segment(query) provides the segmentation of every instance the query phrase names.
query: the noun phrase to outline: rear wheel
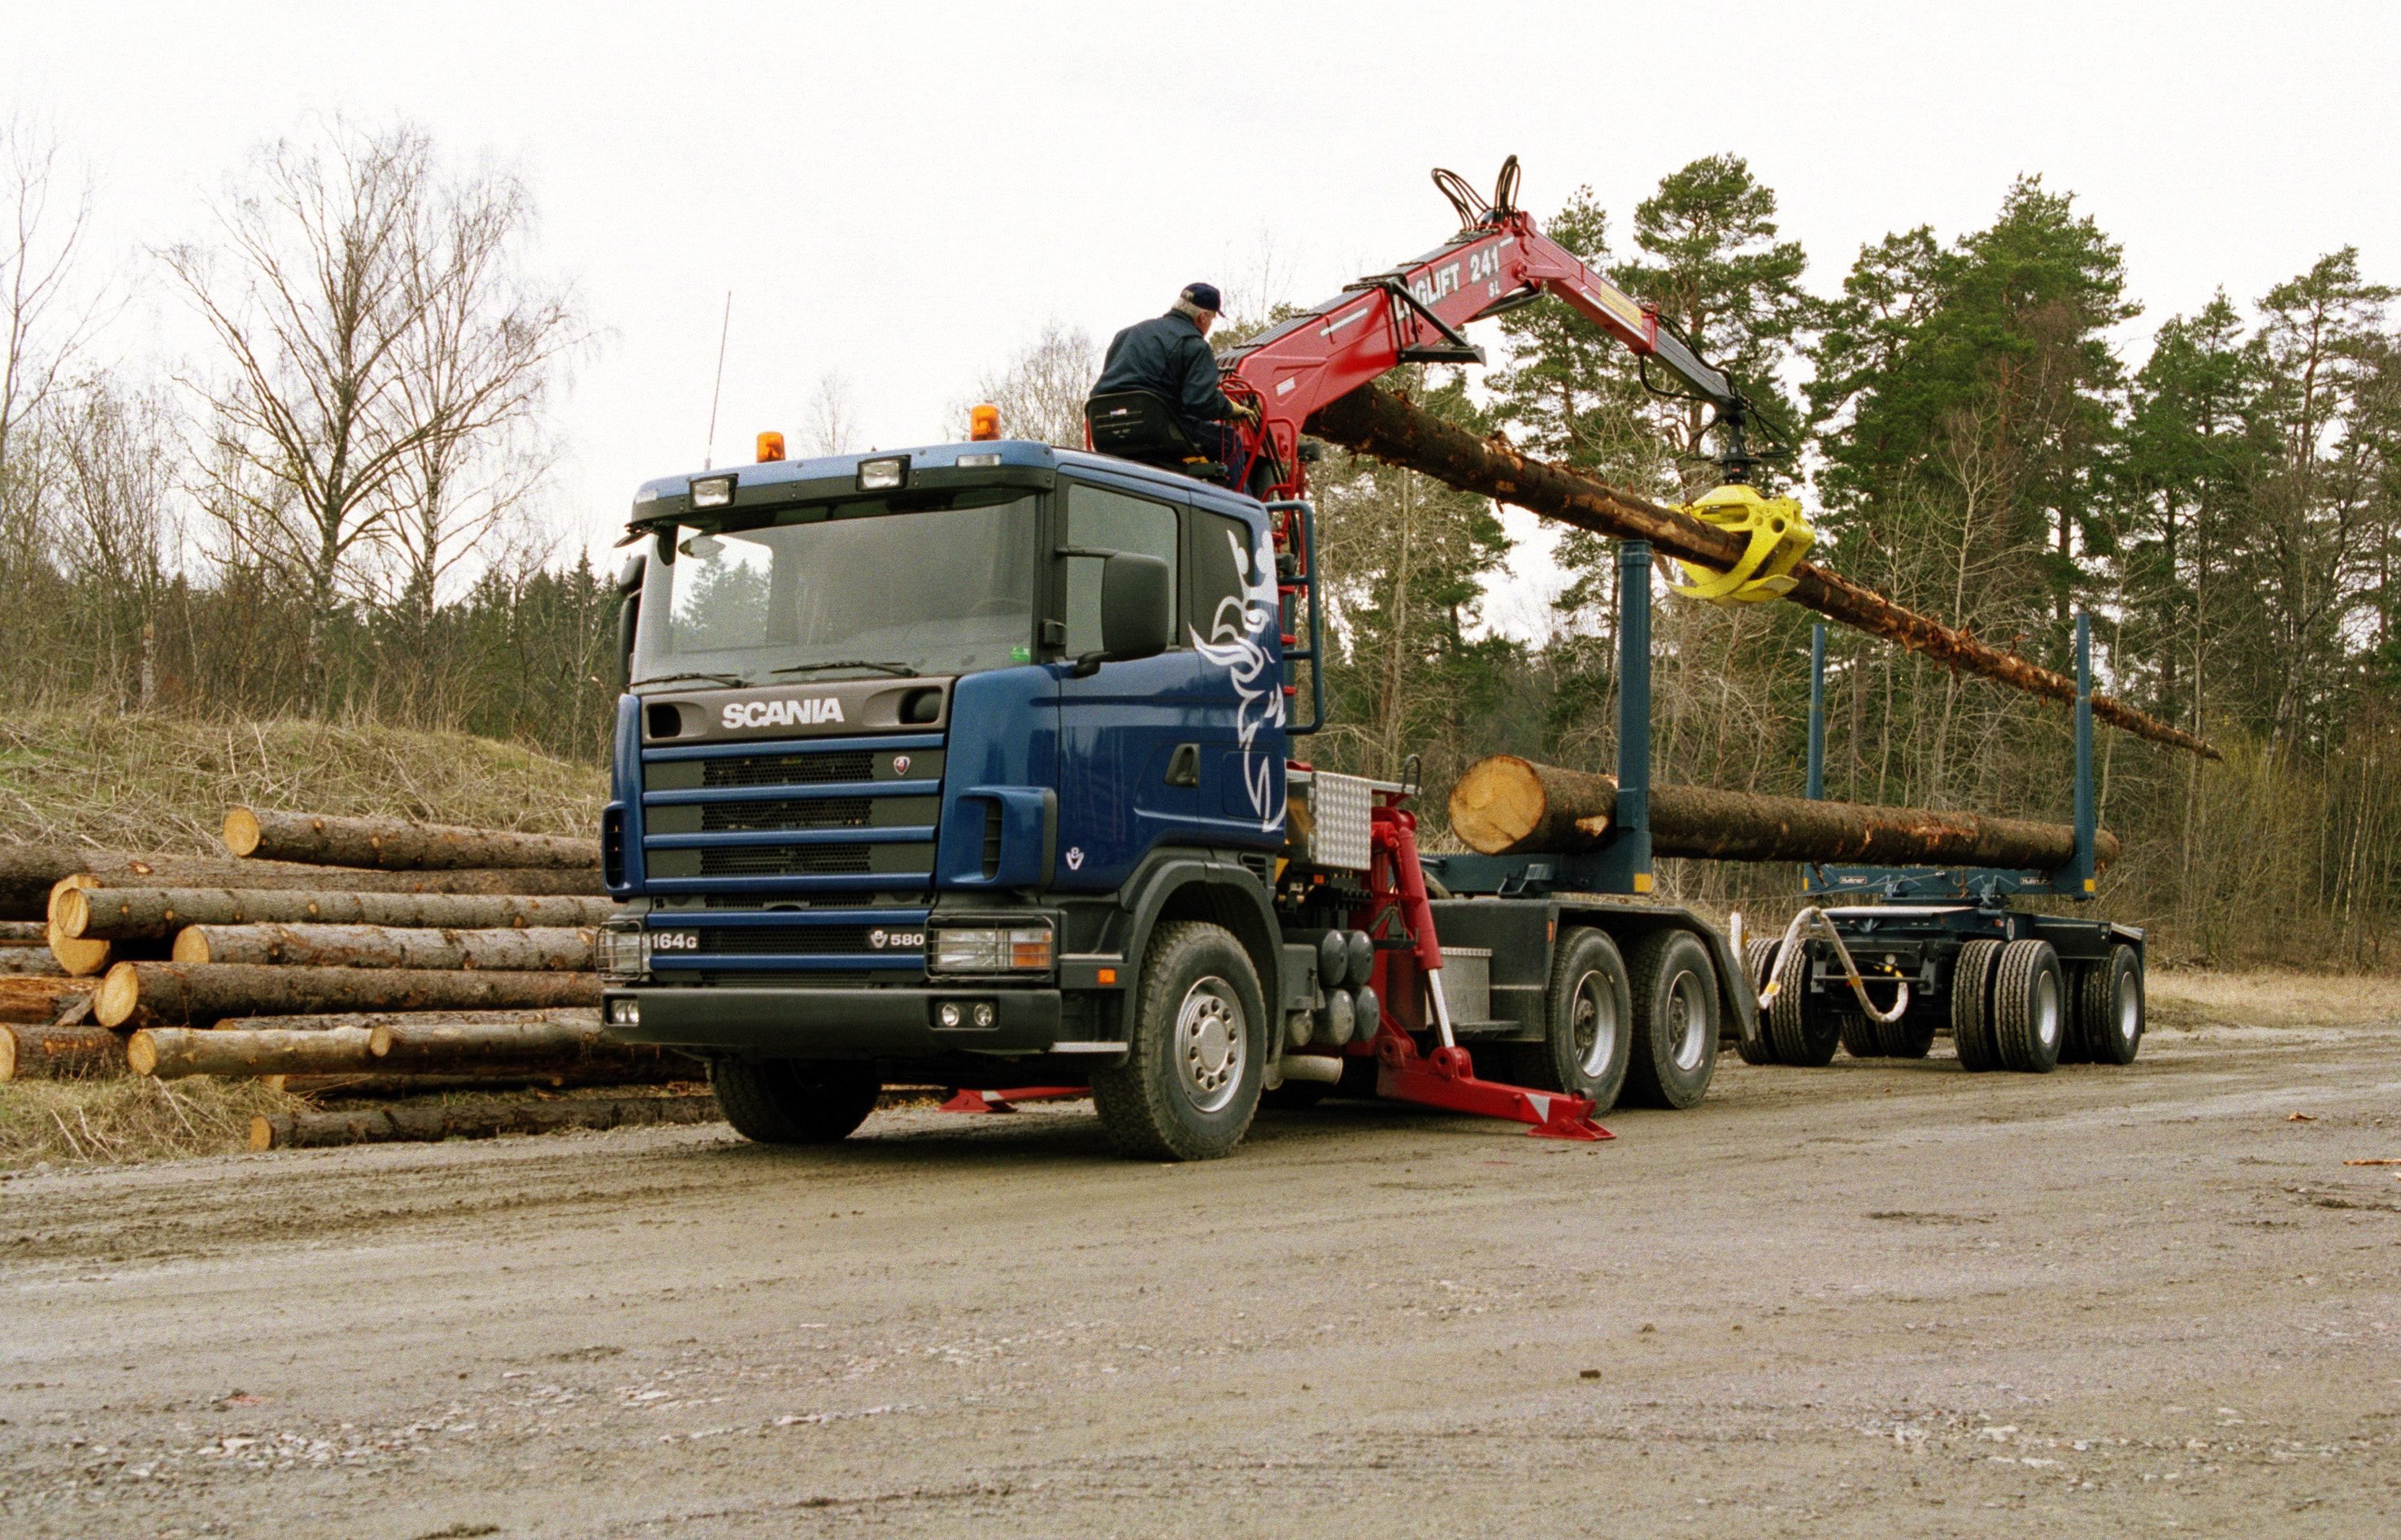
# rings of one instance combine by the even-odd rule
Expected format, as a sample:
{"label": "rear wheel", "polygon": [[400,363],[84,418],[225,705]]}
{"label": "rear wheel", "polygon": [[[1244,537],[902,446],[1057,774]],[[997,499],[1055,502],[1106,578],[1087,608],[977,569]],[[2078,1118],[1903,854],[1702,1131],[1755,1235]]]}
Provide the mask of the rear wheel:
{"label": "rear wheel", "polygon": [[[1767,969],[1774,960],[1777,941],[1774,939],[1754,939],[1746,943],[1745,961],[1749,986],[1754,998],[1764,990],[1767,981]],[[1749,1042],[1736,1038],[1736,1051],[1745,1063],[1757,1066],[1778,1063],[1764,1018],[1760,1021],[1757,1038]]]}
{"label": "rear wheel", "polygon": [[1829,1011],[1835,1024],[1838,1037],[1844,1051],[1854,1057],[1866,1058],[1885,1056],[1879,1027],[1858,1009],[1855,1000],[1850,1007]]}
{"label": "rear wheel", "polygon": [[2002,945],[1998,941],[1978,940],[1963,944],[1955,964],[1950,985],[1950,1017],[1955,1052],[1962,1067],[1970,1072],[1982,1072],[1996,1067],[1999,1062],[1990,1031],[1989,1010],[1992,979]]}
{"label": "rear wheel", "polygon": [[716,1102],[735,1131],[753,1142],[778,1145],[816,1145],[838,1142],[855,1131],[874,1108],[881,1086],[871,1067],[861,1065],[721,1058],[712,1064],[710,1080]]}
{"label": "rear wheel", "polygon": [[1691,931],[1662,928],[1637,940],[1626,959],[1632,1006],[1632,1024],[1623,1099],[1635,1105],[1684,1108],[1701,1101],[1714,1070],[1720,1027],[1718,983],[1707,946]]}
{"label": "rear wheel", "polygon": [[1875,1026],[1880,1052],[1886,1057],[1922,1059],[1928,1055],[1937,1032],[1939,1014],[1921,1003],[1914,1002],[1897,1022]]}
{"label": "rear wheel", "polygon": [[1267,1016],[1255,969],[1240,942],[1223,928],[1200,922],[1171,921],[1154,930],[1142,972],[1131,1048],[1119,1062],[1093,1071],[1091,1089],[1105,1131],[1122,1154],[1146,1159],[1196,1160],[1224,1156],[1240,1143],[1256,1110],[1267,1048]]}
{"label": "rear wheel", "polygon": [[1514,1076],[1531,1088],[1567,1093],[1594,1102],[1598,1112],[1614,1106],[1626,1082],[1630,1054],[1633,1009],[1626,966],[1614,942],[1601,930],[1580,927],[1562,933],[1546,995],[1545,1038],[1540,1044],[1513,1044],[1505,1061]]}
{"label": "rear wheel", "polygon": [[2024,1073],[2046,1073],[2054,1068],[2069,1014],[2065,976],[2055,951],[2048,942],[2030,939],[2009,943],[2001,952],[1994,979],[1991,1013],[1992,1040],[2002,1067]]}
{"label": "rear wheel", "polygon": [[2075,1035],[2083,1054],[2092,1062],[2116,1066],[2131,1065],[2137,1055],[2146,1023],[2145,987],[2140,958],[2132,946],[2115,945],[2105,959],[2079,969]]}
{"label": "rear wheel", "polygon": [[1788,1066],[1819,1067],[1829,1064],[1840,1040],[1839,1024],[1824,1003],[1812,1000],[1809,990],[1810,964],[1807,945],[1797,939],[1785,950],[1777,969],[1777,994],[1768,1009],[1766,1024],[1777,1061]]}

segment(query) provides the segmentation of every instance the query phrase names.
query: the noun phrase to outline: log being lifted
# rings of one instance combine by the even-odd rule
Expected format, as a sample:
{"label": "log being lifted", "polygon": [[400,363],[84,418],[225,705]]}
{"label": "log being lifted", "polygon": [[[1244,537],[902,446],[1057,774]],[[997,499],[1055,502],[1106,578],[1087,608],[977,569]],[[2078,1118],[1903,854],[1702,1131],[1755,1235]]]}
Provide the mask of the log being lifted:
{"label": "log being lifted", "polygon": [[97,1025],[0,1024],[0,1080],[75,1079],[126,1075],[128,1068],[126,1036]]}
{"label": "log being lifted", "polygon": [[103,1026],[205,1024],[226,1016],[362,1011],[456,1010],[598,1006],[601,987],[596,974],[556,972],[394,969],[256,965],[186,964],[135,961],[113,966],[94,997],[94,1017]]}
{"label": "log being lifted", "polygon": [[597,926],[608,919],[615,906],[606,898],[166,887],[73,890],[62,894],[56,907],[60,928],[68,937],[122,940],[169,938],[191,925],[309,924],[487,929]]}
{"label": "log being lifted", "polygon": [[382,969],[465,969],[587,972],[596,969],[597,932],[589,928],[431,929],[358,925],[194,925],[180,930],[173,943],[172,961],[192,964],[245,964]]}
{"label": "log being lifted", "polygon": [[99,851],[67,846],[0,843],[0,919],[52,918],[48,901],[62,880],[88,889],[192,887],[398,893],[600,896],[602,889],[597,870],[510,867],[451,871],[384,872],[227,858]]}
{"label": "log being lifted", "polygon": [[488,1137],[507,1134],[537,1134],[567,1130],[693,1124],[715,1121],[719,1117],[712,1095],[688,1094],[604,1098],[572,1098],[555,1101],[493,1100],[281,1115],[261,1115],[254,1120],[249,1141],[253,1149],[405,1141],[435,1141],[454,1137]]}
{"label": "log being lifted", "polygon": [[[1608,538],[1648,540],[1659,552],[1721,571],[1732,569],[1748,546],[1744,538],[1579,473],[1527,457],[1498,439],[1481,439],[1373,386],[1364,386],[1323,407],[1308,419],[1307,430],[1348,448]],[[2073,702],[2074,679],[1996,649],[1804,560],[1792,570],[1797,584],[1787,597],[1799,605],[1951,667],[1983,675],[2041,697]],[[2202,739],[2106,695],[2094,694],[2094,718],[2147,738],[2215,759],[2222,757]]]}
{"label": "log being lifted", "polygon": [[[1881,806],[1728,791],[1679,785],[1653,785],[1649,797],[1653,852],[1658,856],[1759,861],[1992,867],[2051,871],[2066,864],[2074,855],[2074,832],[2069,826],[1917,808]],[[1453,832],[1484,855],[1559,853],[1598,845],[1615,811],[1616,784],[1613,777],[1560,769],[1504,754],[1471,764],[1455,787],[1449,804]],[[2094,840],[2097,866],[2114,862],[2120,847],[2115,835],[2101,830]]]}
{"label": "log being lifted", "polygon": [[338,818],[320,815],[268,812],[238,806],[227,813],[224,825],[224,841],[232,855],[346,867],[397,870],[446,870],[498,867],[597,869],[600,863],[598,840],[419,823],[395,818]]}

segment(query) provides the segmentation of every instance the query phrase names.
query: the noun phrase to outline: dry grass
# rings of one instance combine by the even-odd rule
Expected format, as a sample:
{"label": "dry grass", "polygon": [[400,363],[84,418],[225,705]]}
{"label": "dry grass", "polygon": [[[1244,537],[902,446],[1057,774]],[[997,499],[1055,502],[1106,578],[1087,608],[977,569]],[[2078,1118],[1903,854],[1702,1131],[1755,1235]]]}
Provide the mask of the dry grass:
{"label": "dry grass", "polygon": [[0,839],[76,843],[103,848],[220,854],[222,818],[231,804],[346,815],[386,815],[539,832],[590,834],[607,793],[603,773],[509,744],[463,735],[291,721],[237,724],[88,712],[32,711],[0,720]]}
{"label": "dry grass", "polygon": [[2154,969],[2147,980],[2147,1002],[2163,1025],[2215,1024],[2252,1026],[2317,1026],[2401,1024],[2401,980],[2387,976],[2335,975],[2272,969],[2239,972],[2193,969]]}
{"label": "dry grass", "polygon": [[0,1086],[0,1170],[20,1170],[46,1162],[55,1164],[117,1163],[243,1150],[254,1115],[300,1110],[308,1104],[254,1080],[199,1078],[172,1083],[143,1077],[109,1079],[14,1081]]}

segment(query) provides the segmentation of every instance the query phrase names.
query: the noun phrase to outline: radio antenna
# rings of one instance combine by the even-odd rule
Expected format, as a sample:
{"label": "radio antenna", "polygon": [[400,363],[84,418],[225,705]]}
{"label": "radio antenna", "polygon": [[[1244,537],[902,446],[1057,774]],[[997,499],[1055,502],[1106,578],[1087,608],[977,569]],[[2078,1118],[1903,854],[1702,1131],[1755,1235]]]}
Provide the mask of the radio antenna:
{"label": "radio antenna", "polygon": [[713,387],[707,444],[704,453],[704,471],[713,468],[714,437],[717,425],[727,339],[730,330],[730,313],[733,292],[729,289],[725,301],[720,328],[720,342]]}

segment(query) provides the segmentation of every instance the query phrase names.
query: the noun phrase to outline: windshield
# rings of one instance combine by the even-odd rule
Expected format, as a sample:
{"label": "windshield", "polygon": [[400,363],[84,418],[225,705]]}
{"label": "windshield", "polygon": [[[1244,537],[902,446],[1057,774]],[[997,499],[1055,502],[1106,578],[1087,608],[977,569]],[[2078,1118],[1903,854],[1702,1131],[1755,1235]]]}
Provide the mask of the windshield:
{"label": "windshield", "polygon": [[634,665],[635,682],[719,675],[722,683],[763,683],[774,679],[864,673],[960,674],[1030,661],[1037,529],[1036,499],[1023,496],[984,506],[896,512],[876,502],[797,509],[751,528],[680,526],[673,530],[673,556],[648,565]]}

